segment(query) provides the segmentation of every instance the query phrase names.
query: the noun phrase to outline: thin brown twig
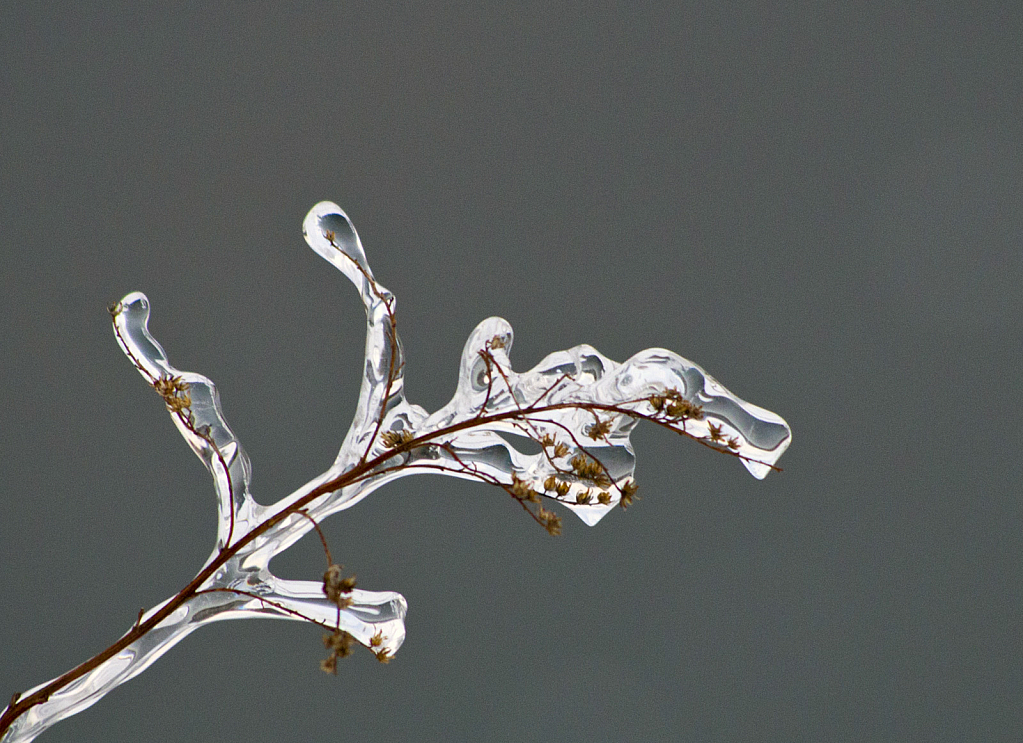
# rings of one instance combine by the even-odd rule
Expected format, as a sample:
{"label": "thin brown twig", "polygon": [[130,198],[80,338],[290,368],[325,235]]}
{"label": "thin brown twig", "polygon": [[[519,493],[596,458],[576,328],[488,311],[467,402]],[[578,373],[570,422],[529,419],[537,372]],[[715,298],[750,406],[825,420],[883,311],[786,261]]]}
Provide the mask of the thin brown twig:
{"label": "thin brown twig", "polygon": [[[230,469],[220,449],[214,440],[208,426],[203,431],[196,428],[190,409],[186,408],[190,412],[186,416],[182,410],[176,410],[172,412],[189,431],[209,444],[222,468],[227,482],[228,490],[229,529],[225,542],[225,546],[232,541],[235,522],[235,496]],[[115,321],[114,326],[115,335],[119,340],[126,355],[134,366],[150,380],[151,386],[156,387],[157,380],[146,369],[130,350],[128,344],[124,340]],[[123,311],[118,302],[117,314]],[[116,314],[111,312],[112,316],[116,319]]]}
{"label": "thin brown twig", "polygon": [[253,592],[246,591],[227,587],[218,587],[197,591],[195,595],[221,592],[234,594],[257,600],[262,604],[272,607],[277,610],[283,612],[327,629],[335,629],[327,623],[317,619]]}
{"label": "thin brown twig", "polygon": [[328,567],[333,564],[333,561],[326,538],[320,526],[308,513],[305,509],[300,509],[295,512],[309,520],[316,532],[321,542],[327,561]]}
{"label": "thin brown twig", "polygon": [[323,235],[339,253],[353,263],[366,280],[370,289],[383,304],[388,318],[388,327],[387,332],[390,338],[389,369],[384,391],[380,404],[380,410],[376,418],[375,428],[359,461],[364,462],[372,450],[386,415],[386,407],[389,400],[393,384],[397,377],[398,372],[403,369],[404,361],[398,369],[394,368],[396,356],[400,354],[400,343],[397,335],[396,320],[392,304],[382,293],[376,281],[360,263],[338,246],[334,238],[334,233],[328,231]]}

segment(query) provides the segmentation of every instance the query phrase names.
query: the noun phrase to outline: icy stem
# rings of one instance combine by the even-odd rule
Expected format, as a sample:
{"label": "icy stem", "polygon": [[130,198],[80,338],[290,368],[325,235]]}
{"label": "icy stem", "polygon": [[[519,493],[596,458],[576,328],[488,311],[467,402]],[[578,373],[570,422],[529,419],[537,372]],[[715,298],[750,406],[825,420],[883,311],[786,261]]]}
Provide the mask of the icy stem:
{"label": "icy stem", "polygon": [[[251,463],[225,419],[215,384],[204,376],[175,369],[147,326],[151,305],[142,293],[129,294],[111,309],[117,342],[148,384],[162,396],[174,424],[213,477],[218,533],[212,552],[190,587],[143,614],[107,657],[97,657],[68,673],[77,677],[44,684],[19,696],[23,700],[44,689],[2,735],[3,743],[30,740],[57,721],[91,705],[115,687],[137,675],[194,629],[215,620],[257,617],[300,619],[348,634],[386,660],[396,652],[405,638],[406,601],[398,593],[351,590],[342,605],[327,599],[322,581],[283,580],[270,573],[269,563],[328,516],[353,505],[386,482],[411,474],[432,472],[481,481],[503,488],[553,534],[560,530],[560,519],[539,505],[543,499],[558,501],[592,526],[617,505],[627,506],[633,495],[635,459],[629,433],[643,419],[735,457],[757,478],[764,478],[791,442],[791,432],[783,419],[732,394],[697,365],[669,351],[650,348],[619,364],[586,344],[551,354],[533,369],[518,374],[511,367],[512,328],[503,318],[481,321],[466,342],[452,401],[432,414],[404,399],[404,361],[395,318],[395,299],[374,277],[357,233],[344,211],[331,202],[320,202],[309,213],[302,226],[307,243],[354,284],[366,309],[367,331],[360,397],[351,425],[332,467],[300,489],[270,505],[259,505],[250,490]],[[524,438],[533,440],[533,453],[525,453],[516,444]]]}

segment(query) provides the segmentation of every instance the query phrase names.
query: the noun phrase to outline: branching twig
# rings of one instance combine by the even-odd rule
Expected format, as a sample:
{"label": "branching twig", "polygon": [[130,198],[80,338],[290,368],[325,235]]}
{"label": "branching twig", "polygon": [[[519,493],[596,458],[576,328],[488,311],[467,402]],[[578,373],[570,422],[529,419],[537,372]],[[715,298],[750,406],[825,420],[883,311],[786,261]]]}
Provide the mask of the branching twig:
{"label": "branching twig", "polygon": [[[402,383],[404,365],[392,295],[374,280],[352,227],[355,255],[338,243],[332,229],[306,234],[311,246],[336,265],[355,267],[348,279],[362,278],[378,305],[366,295],[368,333],[380,332],[378,306],[383,306],[386,340],[370,335],[367,353],[379,338],[389,358],[368,359],[360,400],[369,406],[378,394],[379,402],[365,420],[358,414],[345,446],[358,446],[362,454],[343,448],[337,468],[271,508],[256,505],[248,491],[248,461],[221,416],[212,381],[172,370],[145,326],[149,308],[143,295],[131,295],[110,307],[116,338],[132,364],[159,394],[196,453],[209,446],[207,463],[217,483],[221,472],[227,489],[217,485],[223,516],[218,529],[218,547],[187,586],[148,614],[143,609],[127,632],[107,649],[28,694],[14,694],[0,717],[0,740],[6,743],[33,737],[42,729],[38,724],[21,739],[15,727],[26,713],[96,671],[201,596],[224,593],[259,602],[261,610],[308,621],[330,631],[323,641],[331,654],[320,666],[332,674],[357,638],[342,629],[342,616],[358,597],[389,595],[354,590],[355,577],[343,577],[317,519],[346,507],[388,479],[416,472],[435,472],[469,478],[501,488],[553,536],[561,532],[561,518],[541,504],[544,496],[568,504],[591,524],[610,508],[614,496],[624,509],[637,493],[627,435],[636,421],[648,421],[743,462],[759,477],[771,470],[791,439],[787,425],[777,416],[744,403],[679,356],[645,356],[627,371],[635,396],[613,395],[579,382],[563,368],[579,358],[564,351],[552,368],[518,374],[501,364],[493,351],[510,347],[510,327],[502,320],[485,321],[478,329],[504,327],[508,335],[471,336],[462,362],[469,375],[482,358],[487,381],[481,399],[471,380],[461,379],[457,401],[435,420],[405,401]],[[327,562],[322,585],[325,600],[336,609],[333,624],[286,604],[290,595],[284,581],[276,599],[223,582],[240,562],[257,567],[311,529],[318,534]],[[715,396],[743,413],[732,419],[718,410],[705,424],[706,436],[695,435],[686,424],[706,418],[699,386],[682,391],[663,380],[690,378],[714,385]],[[358,640],[387,663],[405,635],[403,625],[396,639],[346,613],[348,630],[365,633]],[[319,230],[323,219],[347,218],[336,205],[324,202],[311,211],[306,223]],[[540,446],[540,455],[518,453],[501,433],[520,433]],[[749,441],[753,427],[741,428],[744,415],[772,433],[768,448]],[[597,451],[627,453],[627,466],[608,467]],[[503,445],[511,463],[500,466],[482,452]],[[192,394],[196,384],[210,397],[207,406],[194,413]],[[93,700],[53,712],[49,724],[90,704]],[[107,679],[95,694],[104,694],[127,677]],[[610,373],[626,375],[625,366],[603,358]],[[388,369],[382,381],[372,378],[378,361]],[[121,322],[123,312],[138,313],[131,327]],[[309,583],[292,581],[290,591],[308,590]],[[387,421],[390,414],[404,416],[401,427]],[[494,388],[498,377],[509,398]],[[256,611],[243,603],[233,611]],[[235,539],[236,522],[246,531]],[[725,436],[725,424],[737,433]],[[575,502],[566,501],[575,486]]]}

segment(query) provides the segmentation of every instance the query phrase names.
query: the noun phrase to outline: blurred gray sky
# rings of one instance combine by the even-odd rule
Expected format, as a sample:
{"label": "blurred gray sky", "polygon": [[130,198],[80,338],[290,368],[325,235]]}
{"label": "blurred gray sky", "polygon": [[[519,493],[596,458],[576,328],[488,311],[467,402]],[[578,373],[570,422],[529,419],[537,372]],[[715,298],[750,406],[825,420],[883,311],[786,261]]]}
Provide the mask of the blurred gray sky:
{"label": "blurred gray sky", "polygon": [[[566,512],[565,535],[553,540],[500,491],[448,479],[406,479],[325,524],[334,553],[368,589],[401,591],[410,602],[407,643],[388,667],[362,652],[344,662],[336,679],[319,673],[319,631],[285,622],[227,622],[195,633],[139,678],[42,736],[41,741],[558,740],[1016,740],[1023,721],[1021,445],[1019,379],[1023,269],[1023,11],[1014,3],[935,4],[793,3],[586,5],[550,3],[453,7],[436,4],[98,4],[5,3],[0,10],[0,363],[3,460],[0,493],[0,675],[2,698],[55,676],[108,645],[147,607],[184,586],[211,550],[215,521],[210,481],[111,337],[105,304],[137,288],[153,301],[151,328],[178,367],[216,380],[228,419],[254,461],[256,498],[270,503],[328,467],[351,420],[362,358],[363,316],[354,290],[302,242],[301,218],[320,199],[338,201],[355,221],[378,279],[398,296],[410,399],[434,410],[452,395],[461,346],[479,319],[500,314],[517,330],[513,361],[525,370],[549,352],[587,342],[619,361],[648,346],[667,346],[702,365],[738,395],[786,417],[795,432],[782,472],[757,483],[734,461],[652,429],[635,434],[642,501],[589,529]],[[315,578],[323,569],[318,545],[304,542],[273,564],[281,576]]]}

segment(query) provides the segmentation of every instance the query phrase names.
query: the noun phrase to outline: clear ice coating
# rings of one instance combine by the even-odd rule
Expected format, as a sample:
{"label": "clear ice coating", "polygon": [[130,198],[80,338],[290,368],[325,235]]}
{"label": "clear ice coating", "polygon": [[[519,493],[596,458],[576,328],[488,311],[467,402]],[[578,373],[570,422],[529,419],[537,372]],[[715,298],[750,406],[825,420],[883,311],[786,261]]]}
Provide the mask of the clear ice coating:
{"label": "clear ice coating", "polygon": [[[395,297],[375,281],[360,240],[347,215],[333,202],[320,202],[308,214],[302,227],[308,244],[356,285],[367,312],[366,354],[359,401],[351,426],[331,468],[292,494],[267,507],[256,502],[250,490],[251,466],[247,455],[224,418],[215,384],[204,376],[175,369],[147,328],[150,306],[143,293],[128,294],[113,311],[116,340],[147,382],[159,388],[161,380],[179,379],[187,384],[188,404],[170,415],[184,439],[213,475],[218,524],[216,544],[204,567],[215,562],[225,549],[243,543],[189,599],[138,640],[20,716],[2,738],[3,743],[31,740],[50,725],[95,703],[109,691],[140,673],[198,626],[223,619],[265,617],[310,619],[345,630],[361,643],[393,656],[404,640],[406,603],[400,593],[353,590],[351,605],[341,610],[325,597],[322,581],[283,580],[270,573],[269,562],[314,528],[312,524],[353,505],[384,483],[409,474],[433,472],[487,482],[560,502],[591,526],[622,501],[632,479],[636,459],[628,435],[641,418],[665,424],[656,397],[664,394],[702,409],[702,415],[671,419],[669,426],[689,437],[736,456],[756,478],[764,478],[791,442],[791,430],[779,416],[737,398],[697,365],[664,349],[648,349],[619,364],[586,344],[551,354],[530,371],[514,373],[509,358],[513,337],[511,326],[501,318],[484,319],[472,332],[463,350],[455,394],[448,404],[432,414],[404,399],[404,359],[394,323]],[[527,454],[515,447],[515,440],[524,437],[549,442],[540,453]],[[601,473],[594,478],[581,469],[589,461],[599,462]],[[361,467],[366,473],[332,488],[333,483]],[[145,613],[140,622],[158,612],[169,600]],[[254,539],[249,534],[270,522]],[[300,501],[304,515],[292,512]]]}

